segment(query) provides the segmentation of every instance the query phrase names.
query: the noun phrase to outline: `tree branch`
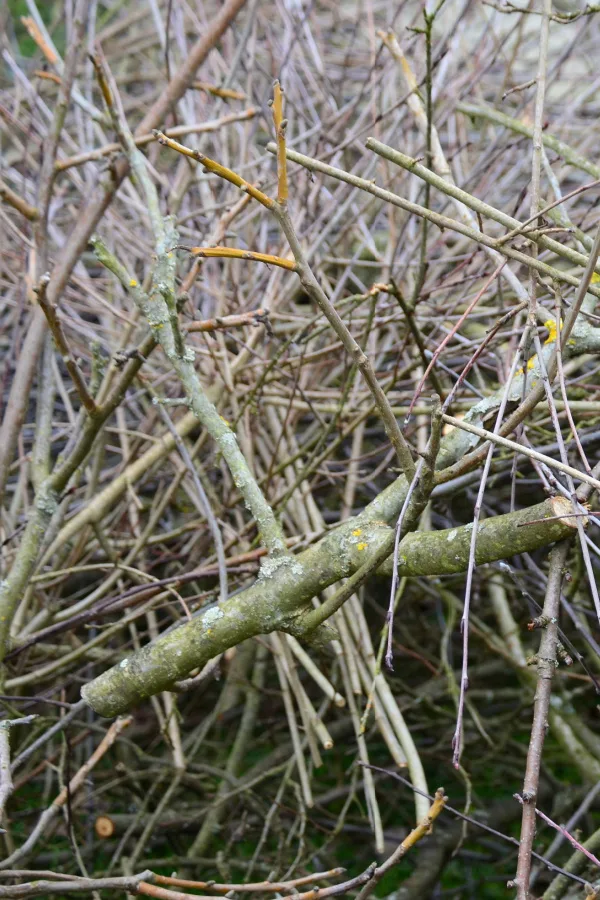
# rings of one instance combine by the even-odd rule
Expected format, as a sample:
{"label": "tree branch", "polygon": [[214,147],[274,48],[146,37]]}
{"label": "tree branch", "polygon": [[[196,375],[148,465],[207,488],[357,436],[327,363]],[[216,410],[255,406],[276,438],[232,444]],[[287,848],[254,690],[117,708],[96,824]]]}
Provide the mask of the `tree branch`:
{"label": "tree branch", "polygon": [[[148,697],[163,690],[218,654],[250,637],[275,631],[288,631],[300,637],[316,627],[308,608],[312,597],[331,584],[350,576],[371,559],[385,551],[389,555],[393,546],[394,529],[378,521],[370,522],[364,515],[334,530],[313,547],[294,557],[285,557],[278,561],[265,560],[255,584],[231,598],[225,604],[213,605],[191,621],[171,630],[104,673],[82,688],[82,697],[99,715],[112,716],[129,709]],[[566,499],[557,497],[533,507],[482,521],[478,536],[476,562],[482,564],[540,547],[572,534],[576,526],[570,514],[572,507]],[[400,574],[412,575],[453,573],[466,570],[469,554],[471,525],[445,531],[408,534],[399,546]]]}

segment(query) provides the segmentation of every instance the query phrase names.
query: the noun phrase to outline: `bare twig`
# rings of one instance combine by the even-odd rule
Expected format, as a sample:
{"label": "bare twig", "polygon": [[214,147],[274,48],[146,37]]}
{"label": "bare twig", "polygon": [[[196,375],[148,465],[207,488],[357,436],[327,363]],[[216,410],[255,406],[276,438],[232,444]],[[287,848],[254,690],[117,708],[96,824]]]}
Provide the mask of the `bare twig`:
{"label": "bare twig", "polygon": [[542,615],[547,623],[542,632],[537,666],[538,682],[534,704],[534,713],[522,796],[523,804],[523,812],[517,870],[514,885],[517,889],[519,897],[527,898],[529,893],[529,881],[531,866],[533,840],[535,833],[536,799],[538,791],[540,771],[552,683],[555,672],[557,653],[557,620],[560,604],[560,594],[564,573],[564,568],[570,545],[568,540],[560,543],[551,553],[548,579]]}

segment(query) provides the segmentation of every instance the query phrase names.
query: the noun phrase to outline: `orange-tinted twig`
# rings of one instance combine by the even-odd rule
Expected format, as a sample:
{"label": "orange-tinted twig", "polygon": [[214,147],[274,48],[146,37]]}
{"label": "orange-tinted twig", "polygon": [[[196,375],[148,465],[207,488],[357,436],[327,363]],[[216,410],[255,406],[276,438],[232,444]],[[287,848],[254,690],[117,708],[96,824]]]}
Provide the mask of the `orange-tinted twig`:
{"label": "orange-tinted twig", "polygon": [[226,99],[231,99],[242,100],[246,99],[246,94],[229,88],[218,87],[218,86],[202,81],[193,81],[191,87],[194,89],[204,91],[214,96]]}
{"label": "orange-tinted twig", "polygon": [[50,64],[55,65],[58,60],[56,53],[47,43],[43,35],[34,19],[30,17],[22,16],[21,21],[36,44],[40,49]]}
{"label": "orange-tinted twig", "polygon": [[187,332],[211,332],[219,330],[225,330],[230,328],[264,323],[268,315],[268,310],[259,307],[259,309],[244,313],[222,317],[218,317],[204,320],[193,321],[186,326]]}
{"label": "orange-tinted twig", "polygon": [[102,60],[99,50],[95,54],[89,55],[94,67],[97,80],[103,95],[104,100],[108,109],[112,112],[114,103],[112,93],[103,66],[103,58]]}
{"label": "orange-tinted twig", "polygon": [[389,857],[375,870],[371,879],[362,889],[355,900],[365,900],[374,889],[383,876],[400,861],[407,852],[419,841],[431,832],[432,825],[443,810],[448,799],[444,792],[443,788],[439,787],[436,791],[432,804],[427,814],[409,834]]}
{"label": "orange-tinted twig", "polygon": [[190,888],[198,890],[209,890],[219,894],[232,891],[239,892],[277,892],[289,890],[296,890],[299,886],[340,876],[345,872],[344,868],[339,867],[325,872],[311,874],[292,880],[281,882],[273,882],[265,881],[257,883],[241,884],[220,884],[212,882],[205,882],[191,881],[163,875],[155,875],[155,882],[159,884]]}
{"label": "orange-tinted twig", "polygon": [[205,169],[231,183],[247,193],[267,208],[271,209],[274,201],[235,172],[220,164],[206,156],[199,151],[191,149],[168,137],[165,133],[154,129],[153,134],[160,143],[202,164]]}
{"label": "orange-tinted twig", "polygon": [[34,75],[42,79],[46,80],[50,80],[59,85],[62,83],[60,76],[55,73],[45,71],[41,70],[34,70]]}
{"label": "orange-tinted twig", "polygon": [[274,95],[272,103],[273,119],[276,131],[277,149],[278,196],[278,203],[283,204],[287,203],[288,195],[286,140],[285,136],[287,124],[287,120],[283,118],[283,90],[278,80],[274,81]]}
{"label": "orange-tinted twig", "polygon": [[234,248],[218,247],[209,248],[195,247],[189,248],[179,244],[175,249],[187,250],[192,255],[201,258],[225,258],[249,260],[277,266],[292,271],[296,271],[296,266],[294,261],[268,254]]}

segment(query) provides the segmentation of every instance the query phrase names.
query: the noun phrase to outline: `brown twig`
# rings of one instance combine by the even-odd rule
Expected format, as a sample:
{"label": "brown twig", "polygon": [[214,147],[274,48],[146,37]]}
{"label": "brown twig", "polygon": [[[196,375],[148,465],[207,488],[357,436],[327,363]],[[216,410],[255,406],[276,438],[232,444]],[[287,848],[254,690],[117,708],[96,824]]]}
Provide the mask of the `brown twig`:
{"label": "brown twig", "polygon": [[411,850],[418,842],[431,833],[433,824],[445,808],[447,798],[442,787],[436,790],[435,797],[427,815],[407,836],[381,866],[376,867],[370,880],[362,889],[357,896],[357,900],[366,900],[386,873],[401,861],[407,852]]}
{"label": "brown twig", "polygon": [[30,221],[34,221],[38,219],[39,215],[39,210],[24,200],[17,194],[0,178],[0,199],[18,211],[26,218]]}
{"label": "brown twig", "polygon": [[522,797],[523,808],[517,870],[514,885],[522,897],[526,898],[528,894],[533,842],[535,833],[536,806],[543,747],[546,733],[547,719],[550,702],[552,681],[555,674],[557,654],[557,621],[559,612],[561,587],[564,575],[564,568],[571,541],[565,540],[556,546],[550,556],[550,566],[542,615],[548,623],[542,632],[537,664],[538,680],[534,703],[534,711]]}
{"label": "brown twig", "polygon": [[112,746],[123,729],[132,723],[132,717],[118,718],[110,727],[97,747],[88,760],[80,768],[65,787],[61,790],[50,806],[44,811],[24,843],[0,863],[0,869],[7,869],[30,853],[41,837],[47,834],[49,827],[69,798],[73,796],[83,785],[87,776]]}
{"label": "brown twig", "polygon": [[45,274],[41,278],[36,289],[38,302],[45,316],[56,347],[70,375],[82,403],[88,414],[92,416],[97,413],[97,406],[94,399],[89,392],[82,373],[68,346],[62,326],[58,317],[56,306],[49,301],[47,295],[47,289],[50,279],[50,274]]}
{"label": "brown twig", "polygon": [[268,310],[261,308],[249,312],[233,315],[190,322],[185,325],[185,330],[191,333],[200,332],[198,333],[210,332],[251,325],[254,326],[264,323],[268,318]]}

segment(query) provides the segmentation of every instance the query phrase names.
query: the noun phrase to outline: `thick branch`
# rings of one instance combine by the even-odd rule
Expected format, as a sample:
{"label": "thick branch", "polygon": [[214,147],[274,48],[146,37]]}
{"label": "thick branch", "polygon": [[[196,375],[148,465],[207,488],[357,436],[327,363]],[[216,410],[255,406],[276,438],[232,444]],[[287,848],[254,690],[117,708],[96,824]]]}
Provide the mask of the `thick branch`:
{"label": "thick branch", "polygon": [[[279,630],[301,634],[304,626],[303,615],[314,595],[343,578],[348,577],[390,540],[393,530],[384,523],[363,521],[361,517],[343,525],[297,557],[264,561],[258,580],[249,588],[222,604],[213,606],[190,622],[172,630],[101,675],[82,689],[82,697],[99,715],[112,716],[131,708],[149,696],[166,689],[174,682],[218,654],[250,637]],[[553,498],[532,508],[482,521],[477,543],[477,564],[489,562],[543,546],[574,533],[574,518],[568,518],[572,505],[562,498]],[[401,574],[434,575],[464,571],[468,565],[471,525],[446,531],[408,534],[400,546]]]}

